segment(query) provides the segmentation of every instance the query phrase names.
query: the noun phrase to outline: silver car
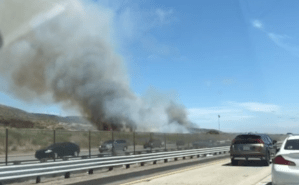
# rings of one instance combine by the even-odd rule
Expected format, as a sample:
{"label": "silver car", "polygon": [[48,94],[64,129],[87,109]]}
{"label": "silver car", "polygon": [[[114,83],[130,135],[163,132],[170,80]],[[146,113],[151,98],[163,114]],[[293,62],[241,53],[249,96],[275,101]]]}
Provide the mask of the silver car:
{"label": "silver car", "polygon": [[277,146],[275,145],[277,142],[276,140],[272,141],[272,140],[268,135],[264,134],[244,134],[242,135],[238,135],[232,142],[230,149],[231,164],[236,166],[239,162],[235,159],[238,158],[244,158],[247,160],[250,158],[257,158],[262,160],[267,167],[270,163],[270,159],[275,156],[277,150]]}
{"label": "silver car", "polygon": [[110,140],[103,143],[103,144],[99,146],[99,152],[101,153],[105,152],[120,151],[126,151],[128,147],[128,142],[127,144],[126,140]]}

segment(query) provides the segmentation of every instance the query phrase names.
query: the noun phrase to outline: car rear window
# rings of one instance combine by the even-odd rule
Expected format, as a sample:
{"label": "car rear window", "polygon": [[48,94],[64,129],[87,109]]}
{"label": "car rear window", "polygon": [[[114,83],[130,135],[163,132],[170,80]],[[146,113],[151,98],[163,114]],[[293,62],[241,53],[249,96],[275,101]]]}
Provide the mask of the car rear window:
{"label": "car rear window", "polygon": [[240,135],[235,138],[237,140],[244,139],[248,140],[249,139],[260,139],[261,137],[262,136],[254,135]]}
{"label": "car rear window", "polygon": [[299,140],[295,139],[297,140],[288,140],[285,145],[284,149],[287,150],[299,150]]}
{"label": "car rear window", "polygon": [[259,143],[255,140],[260,139],[261,139],[261,136],[255,135],[240,135],[236,137],[235,140],[234,144],[252,144]]}

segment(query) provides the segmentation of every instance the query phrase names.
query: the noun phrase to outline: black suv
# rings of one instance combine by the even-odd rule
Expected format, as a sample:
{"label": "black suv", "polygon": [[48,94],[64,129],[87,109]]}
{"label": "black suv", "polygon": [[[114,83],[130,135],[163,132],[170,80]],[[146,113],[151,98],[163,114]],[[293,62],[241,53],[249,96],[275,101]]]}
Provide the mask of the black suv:
{"label": "black suv", "polygon": [[200,148],[213,147],[214,146],[214,142],[213,144],[212,140],[198,140],[200,141],[196,141],[192,143],[193,148],[197,149]]}
{"label": "black suv", "polygon": [[234,139],[233,140],[230,149],[231,164],[234,165],[238,165],[238,161],[234,159],[237,158],[244,158],[248,161],[248,158],[258,158],[262,160],[265,164],[268,167],[270,163],[270,159],[276,154],[277,150],[276,140],[272,140],[268,135],[264,134],[253,134],[249,133],[251,134],[245,134],[239,135]]}
{"label": "black suv", "polygon": [[79,156],[80,151],[80,147],[77,144],[69,142],[63,142],[59,143],[56,143],[51,145],[44,149],[38,150],[36,151],[35,156],[37,159],[52,158],[57,158],[67,156]]}
{"label": "black suv", "polygon": [[180,140],[176,141],[176,144],[177,148],[182,147],[185,145],[185,141],[183,140]]}

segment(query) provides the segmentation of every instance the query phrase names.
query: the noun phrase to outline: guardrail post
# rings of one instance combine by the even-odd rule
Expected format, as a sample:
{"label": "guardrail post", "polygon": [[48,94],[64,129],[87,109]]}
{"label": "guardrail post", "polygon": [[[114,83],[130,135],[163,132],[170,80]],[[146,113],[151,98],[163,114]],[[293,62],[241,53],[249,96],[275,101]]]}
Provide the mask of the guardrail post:
{"label": "guardrail post", "polygon": [[135,129],[133,132],[133,141],[134,149],[133,153],[135,156]]}
{"label": "guardrail post", "polygon": [[36,183],[40,183],[41,179],[40,176],[37,176],[36,179]]}
{"label": "guardrail post", "polygon": [[7,166],[8,158],[8,129],[6,129],[6,148],[5,161],[5,162]]}
{"label": "guardrail post", "polygon": [[91,131],[89,129],[89,158],[91,158]]}

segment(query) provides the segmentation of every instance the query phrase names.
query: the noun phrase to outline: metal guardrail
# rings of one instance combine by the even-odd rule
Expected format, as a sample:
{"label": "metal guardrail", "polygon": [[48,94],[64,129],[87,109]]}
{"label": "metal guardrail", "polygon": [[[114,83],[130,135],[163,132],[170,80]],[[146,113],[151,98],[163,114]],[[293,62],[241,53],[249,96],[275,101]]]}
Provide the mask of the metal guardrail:
{"label": "metal guardrail", "polygon": [[[49,159],[44,159],[40,160],[36,159],[27,159],[19,160],[21,159],[16,160],[12,160],[5,162],[0,162],[0,167],[6,165],[15,165],[32,164],[50,162],[55,162],[69,160],[77,160],[90,158],[107,157],[113,156],[112,151],[107,152],[101,153],[94,155],[90,155],[70,156],[64,156],[63,158]],[[161,148],[157,148],[138,150],[132,151],[134,150],[128,151],[124,151],[120,153],[119,152],[116,154],[114,155],[122,155],[120,156],[127,155],[151,153],[163,152],[170,151],[187,150],[194,149],[198,149],[200,148],[188,147],[178,147],[176,148],[167,148],[169,149]],[[223,145],[213,146],[213,147],[217,147],[228,146],[221,144]],[[207,148],[211,148],[212,147],[207,147]],[[23,155],[19,155],[19,157],[21,156]],[[28,156],[30,155],[25,155]]]}
{"label": "metal guardrail", "polygon": [[93,170],[97,169],[106,168],[113,169],[113,167],[125,165],[127,169],[132,164],[140,163],[142,167],[146,162],[153,162],[155,165],[157,161],[164,160],[164,162],[168,162],[168,160],[173,158],[175,161],[179,158],[191,157],[195,156],[200,157],[200,155],[214,154],[225,153],[231,149],[229,146],[219,147],[199,149],[186,150],[178,151],[164,152],[145,154],[139,155],[121,156],[101,158],[97,158],[80,160],[64,161],[52,163],[46,163],[19,165],[0,167],[0,184],[6,183],[13,180],[18,180],[22,179],[24,180],[32,178],[36,178],[36,183],[39,183],[42,176],[65,174],[65,178],[69,178],[71,173],[81,171],[88,171],[89,174],[93,174]]}

